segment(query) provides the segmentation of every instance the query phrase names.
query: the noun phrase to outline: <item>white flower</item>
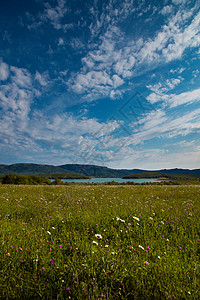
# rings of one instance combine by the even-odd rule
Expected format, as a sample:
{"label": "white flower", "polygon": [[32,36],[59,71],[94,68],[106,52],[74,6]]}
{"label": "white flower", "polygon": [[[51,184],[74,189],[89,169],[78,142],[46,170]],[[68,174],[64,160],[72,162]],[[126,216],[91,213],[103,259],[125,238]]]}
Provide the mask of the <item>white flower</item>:
{"label": "white flower", "polygon": [[95,237],[99,239],[102,239],[102,235],[98,234],[95,234]]}
{"label": "white flower", "polygon": [[93,241],[93,245],[94,244],[98,246],[98,243],[95,241]]}
{"label": "white flower", "polygon": [[49,231],[46,232],[50,235],[51,235],[51,232]]}
{"label": "white flower", "polygon": [[105,245],[106,248],[110,246],[109,245]]}
{"label": "white flower", "polygon": [[133,219],[138,220],[136,221],[140,221],[138,217],[134,216],[133,215]]}
{"label": "white flower", "polygon": [[140,245],[139,244],[139,249],[140,247],[143,251],[144,249],[144,247]]}

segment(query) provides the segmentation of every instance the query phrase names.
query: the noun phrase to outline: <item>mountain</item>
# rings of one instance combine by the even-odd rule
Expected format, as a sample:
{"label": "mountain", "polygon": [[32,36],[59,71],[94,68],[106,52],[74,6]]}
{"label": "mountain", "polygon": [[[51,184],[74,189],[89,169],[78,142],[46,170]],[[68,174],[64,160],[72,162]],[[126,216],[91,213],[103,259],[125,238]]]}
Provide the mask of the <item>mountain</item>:
{"label": "mountain", "polygon": [[110,177],[114,178],[127,176],[131,175],[138,174],[145,172],[153,172],[154,174],[159,173],[185,174],[200,175],[200,169],[188,170],[190,169],[177,169],[179,168],[171,169],[164,169],[160,170],[152,171],[137,169],[130,169],[132,170],[124,169],[113,169],[103,166],[90,165],[76,164],[67,164],[58,166],[42,164],[24,163],[19,163],[15,164],[8,165],[0,164],[0,176],[11,173],[29,175],[40,174],[79,174],[92,177]]}

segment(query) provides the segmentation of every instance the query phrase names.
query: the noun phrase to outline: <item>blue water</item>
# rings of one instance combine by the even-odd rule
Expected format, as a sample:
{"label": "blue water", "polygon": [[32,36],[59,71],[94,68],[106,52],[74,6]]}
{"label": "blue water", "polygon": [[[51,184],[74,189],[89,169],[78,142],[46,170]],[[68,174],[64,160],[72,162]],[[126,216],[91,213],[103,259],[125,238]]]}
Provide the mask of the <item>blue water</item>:
{"label": "blue water", "polygon": [[132,182],[132,181],[136,183],[151,182],[157,182],[157,180],[153,179],[146,178],[144,179],[131,179],[113,178],[92,178],[90,179],[62,179],[63,182],[69,182],[90,183],[101,183],[114,181],[119,183]]}

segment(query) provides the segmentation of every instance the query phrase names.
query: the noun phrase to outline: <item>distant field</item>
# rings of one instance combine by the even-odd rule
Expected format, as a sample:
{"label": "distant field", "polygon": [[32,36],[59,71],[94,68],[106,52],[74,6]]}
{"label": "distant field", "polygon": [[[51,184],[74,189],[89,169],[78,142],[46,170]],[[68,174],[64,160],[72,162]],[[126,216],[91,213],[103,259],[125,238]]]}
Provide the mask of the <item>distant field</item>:
{"label": "distant field", "polygon": [[200,185],[160,186],[153,185],[141,186],[90,186],[86,185],[58,186],[30,186],[0,185],[0,299],[200,299]]}

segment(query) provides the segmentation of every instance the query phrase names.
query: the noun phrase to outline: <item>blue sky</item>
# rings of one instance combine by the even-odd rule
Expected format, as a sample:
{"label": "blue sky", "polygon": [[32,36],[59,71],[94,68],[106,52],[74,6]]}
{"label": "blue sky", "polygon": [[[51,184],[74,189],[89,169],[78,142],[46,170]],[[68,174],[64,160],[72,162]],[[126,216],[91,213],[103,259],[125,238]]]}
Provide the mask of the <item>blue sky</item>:
{"label": "blue sky", "polygon": [[157,1],[136,0],[132,1],[96,0],[87,1],[73,0],[28,0],[9,0],[0,2],[0,163],[5,164],[24,162],[41,163],[57,165],[69,163],[96,164],[116,168],[139,168],[143,169],[180,168],[200,168],[200,5],[200,1],[173,0]]}

